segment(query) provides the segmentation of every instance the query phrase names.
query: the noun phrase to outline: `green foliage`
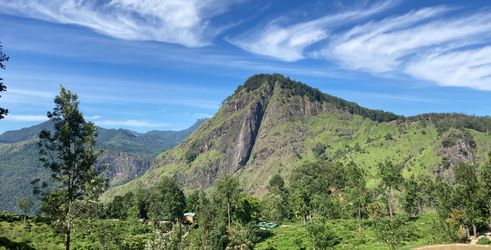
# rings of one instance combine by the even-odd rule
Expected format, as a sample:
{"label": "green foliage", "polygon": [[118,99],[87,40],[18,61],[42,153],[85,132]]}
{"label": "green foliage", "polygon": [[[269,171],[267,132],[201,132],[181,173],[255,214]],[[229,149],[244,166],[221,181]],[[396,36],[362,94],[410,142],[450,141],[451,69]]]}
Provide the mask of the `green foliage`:
{"label": "green foliage", "polygon": [[484,211],[485,206],[481,196],[475,194],[480,190],[480,183],[478,182],[477,171],[477,167],[473,164],[468,165],[460,164],[454,170],[455,184],[454,184],[456,204],[460,204],[457,208],[463,211],[464,216],[463,223],[469,226],[472,226],[474,230],[473,234],[476,235],[476,225],[483,219],[484,215],[487,211]]}
{"label": "green foliage", "polygon": [[155,189],[152,190],[151,201],[149,207],[149,211],[151,218],[157,221],[167,220],[174,221],[178,221],[182,218],[186,204],[185,203],[185,197],[183,192],[176,180],[170,177],[163,177],[161,181],[156,185]]}
{"label": "green foliage", "polygon": [[413,120],[418,120],[426,124],[430,122],[436,125],[440,134],[447,131],[451,128],[460,129],[473,129],[477,131],[488,133],[491,129],[491,117],[487,116],[480,117],[478,116],[471,116],[463,114],[455,113],[431,113],[427,114],[424,114],[409,118]]}
{"label": "green foliage", "polygon": [[226,212],[227,220],[229,228],[232,222],[233,214],[236,210],[239,204],[239,201],[242,195],[242,192],[240,187],[239,180],[235,177],[227,175],[215,181],[214,185],[216,189],[214,199]]}
{"label": "green foliage", "polygon": [[33,206],[33,204],[29,197],[22,197],[18,202],[18,206],[20,210],[24,212],[24,214],[29,214]]}
{"label": "green foliage", "polygon": [[487,245],[491,244],[491,240],[486,236],[480,236],[477,241],[476,244],[483,245]]}
{"label": "green foliage", "polygon": [[42,211],[54,220],[53,224],[57,229],[57,231],[66,235],[66,248],[70,249],[70,236],[73,226],[73,218],[81,213],[97,200],[99,195],[107,185],[106,180],[94,166],[96,160],[100,153],[95,150],[96,129],[93,123],[86,122],[78,108],[79,103],[77,95],[61,87],[60,94],[54,99],[55,107],[52,112],[48,112],[48,116],[54,123],[55,132],[44,130],[39,134],[40,160],[44,166],[51,171],[54,188],[43,196]]}
{"label": "green foliage", "polygon": [[381,184],[383,189],[384,189],[388,206],[388,213],[390,219],[393,215],[394,211],[393,204],[393,191],[400,189],[400,185],[403,183],[403,178],[400,172],[400,168],[396,165],[389,161],[383,163],[379,163],[378,168],[378,175],[381,180]]}
{"label": "green foliage", "polygon": [[376,220],[375,226],[376,230],[376,235],[379,240],[386,243],[390,249],[395,249],[406,241],[412,239],[414,236],[414,228],[410,227],[409,222],[408,224],[408,219],[404,217],[397,216],[391,219],[380,219]]}
{"label": "green foliage", "polygon": [[285,188],[285,182],[283,178],[278,174],[274,174],[270,179],[269,184],[269,189],[273,189],[284,190]]}
{"label": "green foliage", "polygon": [[404,187],[401,198],[401,204],[407,215],[414,216],[418,215],[422,211],[420,211],[422,203],[422,196],[421,192],[422,190],[420,184],[416,180],[414,176],[411,176],[409,179],[404,181]]}
{"label": "green foliage", "polygon": [[193,162],[198,156],[200,152],[199,146],[196,144],[192,144],[190,148],[186,151],[184,157],[187,163],[189,164]]}
{"label": "green foliage", "polygon": [[311,241],[314,248],[315,249],[322,249],[320,250],[328,249],[335,246],[339,244],[341,240],[335,233],[335,232],[324,224],[319,224],[315,223],[313,224],[309,224],[307,227],[307,231]]}

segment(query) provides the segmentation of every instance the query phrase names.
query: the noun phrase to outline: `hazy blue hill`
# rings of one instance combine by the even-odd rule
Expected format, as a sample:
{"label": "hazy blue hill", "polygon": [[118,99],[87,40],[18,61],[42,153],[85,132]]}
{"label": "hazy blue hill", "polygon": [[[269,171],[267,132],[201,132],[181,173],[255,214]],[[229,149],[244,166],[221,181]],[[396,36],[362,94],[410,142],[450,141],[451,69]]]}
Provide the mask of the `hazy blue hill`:
{"label": "hazy blue hill", "polygon": [[44,129],[51,129],[52,127],[52,122],[50,121],[46,121],[44,122],[30,127],[19,129],[20,130],[7,131],[2,134],[0,134],[0,143],[14,143],[32,139],[38,136],[40,131]]}
{"label": "hazy blue hill", "polygon": [[[97,142],[98,148],[105,151],[99,160],[99,164],[109,164],[106,174],[111,180],[111,186],[117,186],[141,175],[150,167],[152,159],[159,153],[177,145],[194,131],[205,120],[199,120],[189,128],[181,131],[150,131],[146,133],[139,133],[124,129],[107,129],[98,127],[98,133]],[[30,196],[32,188],[29,183],[32,179],[39,178],[45,180],[49,178],[49,172],[42,167],[38,160],[38,149],[36,143],[39,132],[44,129],[52,129],[52,124],[49,120],[37,125],[13,131],[8,131],[0,135],[0,187],[0,210],[15,210],[17,200],[23,196]]]}

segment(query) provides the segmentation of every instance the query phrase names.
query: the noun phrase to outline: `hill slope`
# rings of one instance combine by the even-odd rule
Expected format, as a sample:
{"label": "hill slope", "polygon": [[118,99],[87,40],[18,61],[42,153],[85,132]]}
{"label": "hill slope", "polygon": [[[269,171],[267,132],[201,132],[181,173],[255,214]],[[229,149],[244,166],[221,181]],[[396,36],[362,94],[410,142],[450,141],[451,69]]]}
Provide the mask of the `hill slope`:
{"label": "hill slope", "polygon": [[[98,127],[97,147],[105,152],[98,160],[98,164],[108,164],[109,167],[105,174],[111,180],[109,185],[114,186],[120,185],[143,174],[150,166],[151,160],[159,153],[175,146],[194,131],[205,120],[198,120],[192,127],[181,131],[152,131],[142,134],[122,129],[106,129]],[[16,205],[19,198],[23,196],[30,196],[32,191],[30,181],[36,178],[47,180],[50,173],[40,165],[36,141],[40,130],[53,128],[51,122],[47,121],[34,126],[14,131],[8,131],[0,135],[0,187],[0,211],[7,210],[16,211]]]}
{"label": "hill slope", "polygon": [[179,146],[156,157],[151,167],[143,176],[124,185],[111,189],[104,195],[103,199],[109,199],[115,195],[120,195],[141,185],[146,186],[154,184],[164,175],[176,175],[188,190],[209,187],[217,177],[232,173],[242,179],[242,184],[252,193],[261,194],[265,189],[270,176],[278,172],[288,179],[291,169],[305,161],[320,160],[353,161],[364,167],[371,176],[369,185],[376,185],[377,181],[374,177],[376,163],[389,159],[400,165],[405,175],[413,174],[422,175],[438,174],[451,177],[452,167],[461,162],[479,162],[486,158],[486,154],[491,148],[491,136],[488,132],[490,117],[475,117],[456,114],[429,114],[407,118],[386,112],[363,108],[356,104],[322,93],[317,90],[279,75],[257,75],[250,78],[229,97],[214,117],[205,122],[202,126]]}

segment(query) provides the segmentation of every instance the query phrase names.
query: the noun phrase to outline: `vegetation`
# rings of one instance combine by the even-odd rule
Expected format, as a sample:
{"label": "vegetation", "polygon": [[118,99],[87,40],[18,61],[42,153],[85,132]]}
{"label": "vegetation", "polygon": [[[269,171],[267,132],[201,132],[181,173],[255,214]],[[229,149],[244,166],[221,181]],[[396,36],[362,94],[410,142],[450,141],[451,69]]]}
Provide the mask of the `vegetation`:
{"label": "vegetation", "polygon": [[65,235],[65,248],[69,250],[71,235],[74,225],[73,220],[91,208],[107,185],[107,181],[95,167],[95,163],[101,152],[94,150],[96,138],[96,129],[93,123],[85,121],[82,114],[78,108],[78,96],[62,87],[55,99],[55,107],[52,112],[48,112],[48,118],[54,122],[54,133],[45,129],[39,134],[40,160],[44,166],[52,172],[51,176],[53,188],[42,195],[42,205],[41,210],[50,217],[57,232]]}

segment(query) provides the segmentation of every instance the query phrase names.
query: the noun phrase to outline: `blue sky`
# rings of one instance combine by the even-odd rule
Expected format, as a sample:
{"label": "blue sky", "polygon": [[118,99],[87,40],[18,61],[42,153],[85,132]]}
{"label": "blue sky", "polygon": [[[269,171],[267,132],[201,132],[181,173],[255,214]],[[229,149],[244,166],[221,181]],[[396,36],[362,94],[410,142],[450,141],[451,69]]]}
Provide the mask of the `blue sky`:
{"label": "blue sky", "polygon": [[429,112],[460,112],[479,115],[491,115],[491,4],[487,1],[302,1],[275,0],[271,1],[249,0],[34,0],[0,0],[0,40],[11,59],[7,64],[7,69],[0,72],[9,90],[0,99],[0,106],[9,108],[11,114],[0,122],[0,132],[36,124],[46,119],[44,114],[54,106],[52,100],[62,84],[79,95],[82,110],[87,118],[103,128],[126,128],[141,132],[152,130],[173,130],[186,128],[199,118],[212,116],[226,97],[250,75],[258,73],[280,73],[332,94],[374,109],[382,109],[405,115],[411,115]]}

